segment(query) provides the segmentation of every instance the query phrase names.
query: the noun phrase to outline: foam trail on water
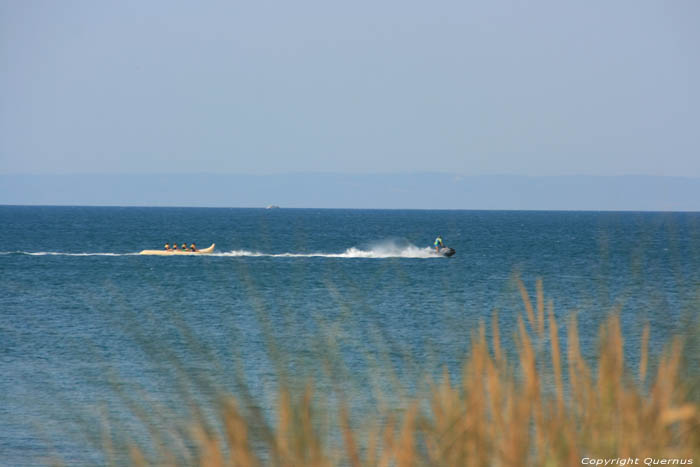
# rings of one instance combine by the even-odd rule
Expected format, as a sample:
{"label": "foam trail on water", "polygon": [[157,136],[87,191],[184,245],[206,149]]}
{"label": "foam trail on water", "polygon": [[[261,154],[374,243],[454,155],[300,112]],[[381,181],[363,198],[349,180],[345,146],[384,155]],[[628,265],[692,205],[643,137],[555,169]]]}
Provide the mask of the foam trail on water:
{"label": "foam trail on water", "polygon": [[99,252],[92,253],[88,252],[79,253],[57,252],[36,252],[16,251],[11,252],[0,252],[0,255],[10,255],[15,254],[33,256],[115,256],[113,257],[122,256],[127,256],[138,255],[138,253],[121,253]]}
{"label": "foam trail on water", "polygon": [[[419,247],[406,242],[398,243],[394,241],[385,241],[373,244],[365,248],[359,247],[351,247],[340,253],[317,252],[311,253],[298,253],[290,252],[274,254],[247,250],[234,250],[226,252],[217,252],[201,255],[203,257],[266,257],[289,258],[309,258],[314,257],[339,258],[441,258],[436,255],[431,247]],[[103,256],[110,256],[114,257],[139,255],[139,253],[84,252],[80,253],[62,252],[39,252],[11,251],[9,252],[0,252],[0,255],[11,255],[15,254],[33,256],[70,256],[74,257]],[[196,257],[200,255],[187,255],[187,257]]]}
{"label": "foam trail on water", "polygon": [[439,258],[430,247],[421,248],[414,245],[397,245],[393,243],[381,243],[365,249],[354,247],[349,248],[341,253],[325,253],[321,252],[315,253],[284,253],[272,254],[255,251],[243,250],[235,250],[228,252],[218,253],[214,253],[214,256],[245,257],[287,257],[291,258],[300,257],[352,258]]}

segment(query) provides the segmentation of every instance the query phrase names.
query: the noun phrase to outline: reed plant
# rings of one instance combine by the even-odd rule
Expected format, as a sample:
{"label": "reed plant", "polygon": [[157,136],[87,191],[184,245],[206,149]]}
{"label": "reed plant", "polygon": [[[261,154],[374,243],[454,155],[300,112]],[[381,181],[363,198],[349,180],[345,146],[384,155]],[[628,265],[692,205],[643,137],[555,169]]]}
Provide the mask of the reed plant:
{"label": "reed plant", "polygon": [[[332,408],[335,414],[321,423],[312,381],[303,390],[281,387],[275,412],[276,423],[267,423],[248,396],[220,395],[213,410],[218,420],[218,429],[196,414],[179,433],[181,452],[173,452],[172,444],[144,447],[143,443],[129,445],[129,460],[134,465],[260,466],[265,465],[292,466],[558,466],[581,465],[584,459],[636,459],[641,466],[644,459],[693,461],[700,464],[700,409],[690,398],[681,375],[683,341],[674,338],[651,368],[648,348],[651,329],[644,327],[640,339],[638,371],[632,374],[625,363],[619,315],[613,312],[600,328],[598,358],[588,362],[581,355],[576,314],[570,317],[561,337],[552,302],[545,302],[541,281],[536,284],[534,305],[524,284],[517,280],[525,308],[524,317],[517,317],[517,356],[509,358],[503,350],[497,316],[495,311],[487,338],[487,324],[481,323],[473,336],[460,378],[452,378],[446,370],[441,378],[430,378],[426,394],[407,397],[398,405],[378,404],[371,416],[353,417],[351,406],[340,397]],[[329,418],[338,436],[335,443],[325,435]],[[196,406],[192,413],[200,414],[205,410]],[[113,443],[104,443],[107,450],[115,449]],[[104,453],[107,459],[115,458],[114,452]],[[151,443],[161,443],[155,436]]]}

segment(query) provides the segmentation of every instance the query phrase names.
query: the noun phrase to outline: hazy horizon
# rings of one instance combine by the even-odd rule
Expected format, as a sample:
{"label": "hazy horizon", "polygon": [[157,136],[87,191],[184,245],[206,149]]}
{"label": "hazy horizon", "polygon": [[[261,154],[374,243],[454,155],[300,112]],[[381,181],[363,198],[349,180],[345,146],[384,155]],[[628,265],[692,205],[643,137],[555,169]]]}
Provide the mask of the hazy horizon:
{"label": "hazy horizon", "polygon": [[464,172],[442,171],[421,171],[417,170],[397,171],[358,171],[308,170],[292,171],[246,172],[195,170],[191,171],[157,171],[147,172],[135,171],[60,172],[60,171],[49,172],[36,171],[0,172],[0,176],[101,176],[105,175],[126,176],[194,175],[219,176],[239,176],[262,177],[268,176],[331,175],[366,176],[385,176],[418,175],[422,174],[433,175],[447,175],[455,177],[518,177],[529,178],[584,177],[610,178],[617,177],[648,177],[688,179],[700,179],[700,175],[661,175],[631,172],[615,174],[601,174],[581,172],[537,175],[539,174],[520,174],[506,171],[475,174]]}
{"label": "hazy horizon", "polygon": [[264,207],[272,205],[288,208],[421,209],[648,211],[700,211],[700,177],[666,177],[639,175],[621,176],[531,176],[506,175],[472,176],[438,173],[383,174],[313,173],[257,175],[210,174],[140,174],[0,175],[0,205],[63,205],[183,207]]}

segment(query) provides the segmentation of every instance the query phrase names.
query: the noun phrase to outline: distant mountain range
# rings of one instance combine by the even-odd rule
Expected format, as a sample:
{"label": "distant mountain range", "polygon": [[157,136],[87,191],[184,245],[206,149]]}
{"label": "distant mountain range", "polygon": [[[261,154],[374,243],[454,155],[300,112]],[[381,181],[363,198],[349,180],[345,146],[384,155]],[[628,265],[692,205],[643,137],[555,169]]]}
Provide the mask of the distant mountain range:
{"label": "distant mountain range", "polygon": [[700,178],[649,176],[516,176],[509,175],[465,176],[436,173],[393,174],[370,174],[305,173],[269,175],[197,174],[148,174],[0,175],[0,205],[68,205],[262,207],[276,205],[282,208],[370,208],[395,209],[587,210],[700,211]]}

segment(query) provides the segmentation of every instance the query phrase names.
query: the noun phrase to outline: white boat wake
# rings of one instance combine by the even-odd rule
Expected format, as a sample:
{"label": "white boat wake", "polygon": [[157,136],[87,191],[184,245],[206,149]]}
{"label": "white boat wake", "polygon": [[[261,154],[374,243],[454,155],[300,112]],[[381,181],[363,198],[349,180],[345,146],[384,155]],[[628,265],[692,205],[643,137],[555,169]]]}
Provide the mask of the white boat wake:
{"label": "white boat wake", "polygon": [[79,253],[61,252],[38,252],[16,251],[9,252],[0,252],[0,255],[15,255],[42,256],[110,256],[114,257],[138,255],[138,253],[121,253],[99,252],[83,252]]}
{"label": "white boat wake", "polygon": [[[406,243],[398,244],[394,242],[381,242],[365,248],[357,247],[351,247],[340,253],[319,252],[303,253],[288,252],[280,253],[267,253],[259,251],[245,250],[235,250],[198,255],[188,255],[184,257],[261,257],[284,258],[374,258],[378,259],[389,258],[440,258],[431,247],[420,247]],[[115,257],[126,256],[138,256],[139,252],[125,253],[95,252],[82,252],[78,253],[68,252],[39,252],[11,251],[9,252],[0,252],[0,255],[11,255],[15,254],[33,256],[70,256],[74,257],[107,256]]]}
{"label": "white boat wake", "polygon": [[375,258],[379,259],[386,258],[439,258],[430,247],[421,248],[414,245],[408,245],[400,246],[393,244],[382,244],[366,249],[355,247],[348,248],[343,253],[327,253],[323,252],[305,253],[293,253],[289,252],[276,254],[245,250],[235,250],[227,252],[218,253],[214,253],[213,256],[245,257],[269,257],[290,258],[313,257],[336,258]]}

